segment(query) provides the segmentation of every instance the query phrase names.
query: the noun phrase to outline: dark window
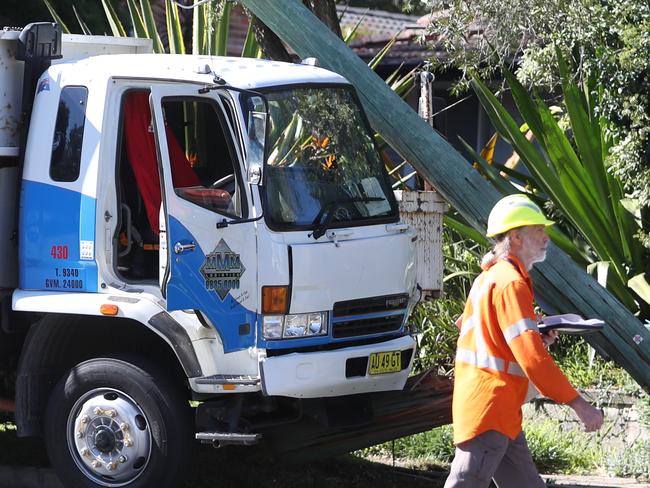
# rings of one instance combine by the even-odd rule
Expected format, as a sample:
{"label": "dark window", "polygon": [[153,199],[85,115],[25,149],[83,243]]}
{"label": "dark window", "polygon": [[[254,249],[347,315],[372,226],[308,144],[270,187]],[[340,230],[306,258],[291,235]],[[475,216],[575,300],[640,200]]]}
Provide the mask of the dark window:
{"label": "dark window", "polygon": [[61,92],[52,146],[52,154],[50,168],[50,176],[52,180],[68,182],[75,181],[79,177],[81,156],[87,99],[87,87],[64,87]]}
{"label": "dark window", "polygon": [[176,194],[182,198],[212,211],[230,216],[241,217],[244,213],[240,179],[237,169],[237,158],[232,138],[233,122],[227,119],[222,107],[214,101],[201,99],[180,99],[164,98],[162,105],[165,117],[167,139],[173,184]]}

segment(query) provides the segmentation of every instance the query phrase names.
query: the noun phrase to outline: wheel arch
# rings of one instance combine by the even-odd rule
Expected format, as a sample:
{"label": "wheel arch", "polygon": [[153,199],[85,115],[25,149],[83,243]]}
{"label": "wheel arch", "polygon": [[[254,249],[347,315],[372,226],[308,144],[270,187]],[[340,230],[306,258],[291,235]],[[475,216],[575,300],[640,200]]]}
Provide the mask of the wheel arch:
{"label": "wheel arch", "polygon": [[[187,386],[187,377],[201,376],[201,369],[186,332],[165,312],[152,317],[146,325],[132,319],[125,318],[66,314],[48,314],[30,328],[21,354],[16,385],[16,421],[19,437],[37,437],[43,434],[43,419],[48,399],[56,382],[68,370],[83,361],[94,358],[119,354],[135,354],[157,363],[175,381]],[[188,400],[190,395],[187,389]]]}

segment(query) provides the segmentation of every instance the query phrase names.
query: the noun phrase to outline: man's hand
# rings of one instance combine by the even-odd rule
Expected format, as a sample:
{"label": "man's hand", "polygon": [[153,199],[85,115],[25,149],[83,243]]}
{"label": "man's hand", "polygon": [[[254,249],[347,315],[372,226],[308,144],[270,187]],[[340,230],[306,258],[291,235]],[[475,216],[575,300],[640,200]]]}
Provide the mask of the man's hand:
{"label": "man's hand", "polygon": [[549,331],[541,334],[542,339],[547,349],[554,343],[558,336],[558,332],[555,330],[549,330]]}
{"label": "man's hand", "polygon": [[584,425],[584,430],[587,432],[592,432],[597,430],[602,426],[604,419],[603,411],[594,407],[583,398],[579,396],[568,404],[576,413]]}

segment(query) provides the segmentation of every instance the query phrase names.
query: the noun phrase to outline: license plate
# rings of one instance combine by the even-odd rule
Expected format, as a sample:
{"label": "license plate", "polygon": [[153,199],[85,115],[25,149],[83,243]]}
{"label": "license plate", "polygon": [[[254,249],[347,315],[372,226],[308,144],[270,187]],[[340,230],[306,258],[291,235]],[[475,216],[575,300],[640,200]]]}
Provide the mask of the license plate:
{"label": "license plate", "polygon": [[387,352],[370,353],[369,357],[369,374],[372,375],[392,373],[401,371],[401,351],[391,351]]}

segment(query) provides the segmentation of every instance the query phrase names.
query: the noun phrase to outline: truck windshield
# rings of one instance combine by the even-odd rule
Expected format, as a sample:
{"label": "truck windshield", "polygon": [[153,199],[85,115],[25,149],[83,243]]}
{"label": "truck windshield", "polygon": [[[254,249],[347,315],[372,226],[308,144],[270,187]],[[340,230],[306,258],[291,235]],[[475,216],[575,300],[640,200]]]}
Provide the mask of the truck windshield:
{"label": "truck windshield", "polygon": [[367,124],[352,90],[346,87],[295,88],[267,93],[269,112],[265,175],[265,215],[271,228],[300,229],[362,225],[397,220],[397,206],[386,171],[377,151]]}

